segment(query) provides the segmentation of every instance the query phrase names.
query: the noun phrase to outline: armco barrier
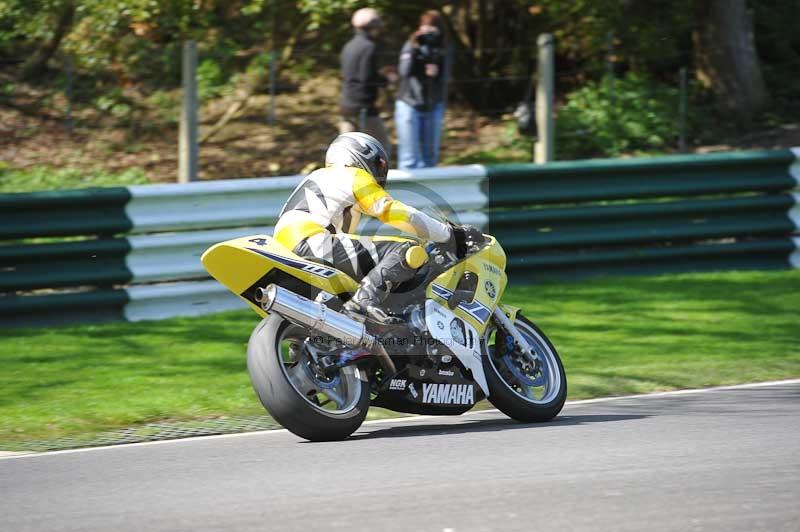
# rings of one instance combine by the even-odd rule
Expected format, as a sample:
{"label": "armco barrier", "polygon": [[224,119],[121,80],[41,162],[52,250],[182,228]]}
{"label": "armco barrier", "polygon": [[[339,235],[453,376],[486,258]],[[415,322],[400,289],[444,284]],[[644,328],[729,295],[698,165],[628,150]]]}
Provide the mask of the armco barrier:
{"label": "armco barrier", "polygon": [[797,229],[800,222],[797,187],[800,180],[799,149],[638,159],[561,162],[544,165],[505,165],[488,167],[487,191],[491,232],[499,238],[508,252],[510,269],[519,278],[577,275],[731,269],[782,268],[799,263]]}
{"label": "armco barrier", "polygon": [[[539,165],[462,166],[390,173],[390,189],[394,196],[418,207],[434,206],[454,213],[458,222],[474,224],[497,236],[508,253],[510,277],[517,280],[584,275],[800,266],[798,193],[793,191],[800,181],[799,149],[640,159],[561,162]],[[302,178],[295,176],[195,183],[188,185],[159,185],[0,195],[0,326],[92,320],[135,320],[208,313],[240,307],[239,300],[206,276],[198,256],[213,243],[250,233],[270,232],[284,200]]]}

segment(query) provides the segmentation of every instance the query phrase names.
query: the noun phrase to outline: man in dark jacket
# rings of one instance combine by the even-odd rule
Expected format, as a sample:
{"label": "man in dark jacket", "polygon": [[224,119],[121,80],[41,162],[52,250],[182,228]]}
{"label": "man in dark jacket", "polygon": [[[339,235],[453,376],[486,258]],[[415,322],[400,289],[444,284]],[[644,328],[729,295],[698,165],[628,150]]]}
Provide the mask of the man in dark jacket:
{"label": "man in dark jacket", "polygon": [[378,50],[377,39],[384,27],[377,11],[371,8],[363,8],[355,12],[352,18],[352,24],[356,31],[354,37],[346,44],[341,53],[342,92],[340,102],[341,121],[339,127],[340,133],[361,131],[375,137],[389,153],[391,147],[385,127],[376,107],[376,102],[379,89],[397,78],[392,70],[382,74],[379,69],[377,60]]}

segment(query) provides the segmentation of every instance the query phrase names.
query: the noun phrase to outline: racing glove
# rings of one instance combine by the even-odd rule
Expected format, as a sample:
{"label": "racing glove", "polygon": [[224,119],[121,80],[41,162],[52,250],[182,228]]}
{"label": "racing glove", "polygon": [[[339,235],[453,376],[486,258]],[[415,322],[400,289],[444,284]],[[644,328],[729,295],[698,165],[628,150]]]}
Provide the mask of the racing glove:
{"label": "racing glove", "polygon": [[452,240],[455,253],[458,258],[464,258],[472,248],[483,243],[484,239],[482,232],[473,226],[465,225],[459,225],[451,224],[452,234]]}

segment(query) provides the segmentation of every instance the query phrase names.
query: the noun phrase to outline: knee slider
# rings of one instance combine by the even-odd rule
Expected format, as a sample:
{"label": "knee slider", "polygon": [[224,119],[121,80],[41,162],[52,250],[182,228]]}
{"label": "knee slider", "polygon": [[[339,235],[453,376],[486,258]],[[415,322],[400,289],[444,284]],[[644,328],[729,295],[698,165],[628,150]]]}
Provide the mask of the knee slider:
{"label": "knee slider", "polygon": [[413,245],[406,250],[404,258],[406,263],[410,268],[417,269],[424,265],[428,259],[428,254],[422,246],[417,245]]}

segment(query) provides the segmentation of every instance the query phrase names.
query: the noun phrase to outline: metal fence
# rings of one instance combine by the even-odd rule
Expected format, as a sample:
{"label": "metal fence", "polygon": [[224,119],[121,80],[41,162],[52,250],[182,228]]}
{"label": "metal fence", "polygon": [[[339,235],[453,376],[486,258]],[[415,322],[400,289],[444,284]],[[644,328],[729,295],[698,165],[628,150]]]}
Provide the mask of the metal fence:
{"label": "metal fence", "polygon": [[[452,212],[457,222],[473,224],[496,236],[507,251],[510,280],[521,283],[548,278],[630,273],[800,267],[800,220],[798,186],[800,182],[800,149],[620,160],[593,160],[545,164],[473,165],[390,173],[390,191],[399,199],[421,208],[434,207]],[[215,242],[256,233],[271,233],[279,208],[302,176],[220,181],[182,185],[158,185],[0,195],[0,326],[95,320],[137,320],[209,313],[241,307],[242,302],[208,277],[198,261],[202,252]],[[373,224],[366,231],[385,230]]]}
{"label": "metal fence", "polygon": [[[168,80],[160,87],[150,87],[124,80],[113,81],[113,71],[102,77],[98,72],[82,73],[67,55],[51,61],[54,75],[51,86],[33,87],[28,95],[21,82],[0,77],[0,104],[6,104],[9,118],[0,128],[7,140],[0,144],[0,159],[13,169],[39,165],[82,168],[101,167],[113,173],[139,167],[153,181],[173,181],[178,177],[179,160],[177,143],[182,101],[179,80]],[[285,175],[320,165],[327,143],[337,134],[339,83],[337,71],[339,52],[303,49],[296,51],[295,65],[269,77],[223,130],[200,144],[197,166],[201,180],[258,175]],[[447,165],[514,155],[518,161],[533,158],[533,138],[517,133],[512,114],[536,76],[537,50],[517,47],[453,51],[454,61],[462,54],[480,54],[490,65],[495,57],[510,56],[528,58],[528,69],[519,65],[482,75],[461,73],[448,81],[450,99],[445,112],[441,158]],[[674,89],[674,94],[640,93],[640,102],[668,99],[670,126],[656,134],[667,137],[659,150],[685,149],[692,133],[687,131],[687,87],[676,66],[674,79],[663,79],[658,86]],[[221,83],[203,69],[204,61],[213,64],[213,58],[198,55],[199,81],[198,127],[200,139],[222,118],[236,97],[233,83]],[[554,65],[555,93],[563,96],[593,79],[608,88],[600,95],[612,111],[626,107],[615,80],[622,77],[609,60],[607,69]],[[556,139],[562,146],[556,148],[556,159],[576,158],[570,151],[599,135],[596,127],[566,120],[557,122]],[[394,131],[393,103],[396,86],[384,90],[380,109],[390,133]],[[490,95],[479,102],[464,103],[464,95],[479,90]],[[385,53],[381,60],[388,65],[397,61],[397,51]],[[316,66],[311,74],[299,72],[306,59]],[[597,57],[593,62],[602,66],[604,57]]]}

